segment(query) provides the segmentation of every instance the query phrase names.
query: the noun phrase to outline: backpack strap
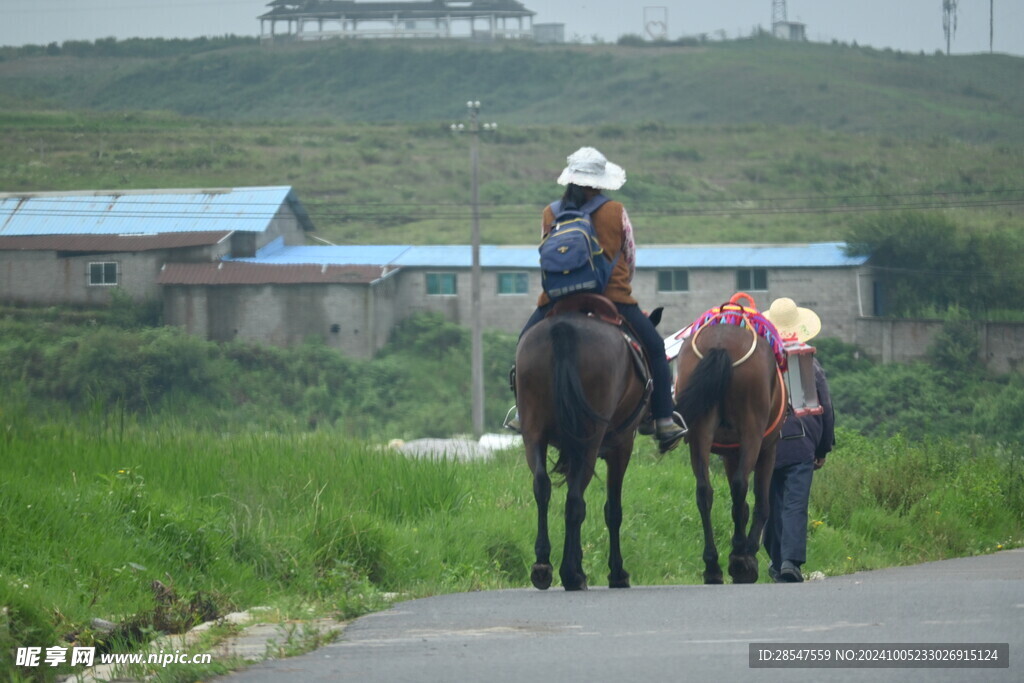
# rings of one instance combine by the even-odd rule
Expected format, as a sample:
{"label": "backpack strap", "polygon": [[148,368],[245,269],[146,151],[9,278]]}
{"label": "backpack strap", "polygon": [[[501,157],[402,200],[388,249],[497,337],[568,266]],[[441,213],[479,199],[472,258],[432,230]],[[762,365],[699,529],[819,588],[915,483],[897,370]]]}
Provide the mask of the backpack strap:
{"label": "backpack strap", "polygon": [[[606,203],[610,201],[610,198],[602,194],[598,194],[583,204],[578,210],[584,214],[590,216]],[[563,209],[563,201],[559,199],[549,205],[552,215],[556,218]]]}
{"label": "backpack strap", "polygon": [[580,208],[581,212],[587,215],[592,215],[598,209],[610,200],[610,198],[602,194],[598,194],[583,204]]}
{"label": "backpack strap", "polygon": [[[584,204],[580,209],[581,212],[589,216],[606,203],[610,201],[610,198],[602,194],[598,194],[586,202]],[[621,249],[612,260],[611,258],[611,267],[613,271],[621,254]],[[607,252],[603,255],[607,258]]]}

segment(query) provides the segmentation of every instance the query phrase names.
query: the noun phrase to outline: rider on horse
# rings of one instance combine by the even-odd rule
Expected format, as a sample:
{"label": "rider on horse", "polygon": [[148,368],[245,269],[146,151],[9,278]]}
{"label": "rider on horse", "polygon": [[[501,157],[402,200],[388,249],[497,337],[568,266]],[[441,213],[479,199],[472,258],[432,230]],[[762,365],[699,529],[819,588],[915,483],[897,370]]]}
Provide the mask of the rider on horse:
{"label": "rider on horse", "polygon": [[[635,246],[633,229],[623,203],[608,201],[598,208],[591,216],[598,240],[606,255],[615,265],[603,295],[613,302],[619,314],[632,328],[645,350],[653,384],[651,411],[655,425],[654,436],[662,453],[672,450],[687,432],[673,421],[672,380],[666,357],[664,343],[654,325],[642,311],[632,293],[631,283],[635,270]],[[597,150],[591,147],[583,147],[567,158],[568,164],[556,182],[566,187],[561,204],[579,207],[605,190],[617,190],[626,182],[625,172],[621,167],[609,161]],[[553,309],[548,294],[541,293],[537,308],[524,327],[523,333],[544,318]],[[545,236],[552,228],[556,217],[549,205],[543,211],[542,232]],[[509,428],[518,431],[518,415],[505,424]]]}

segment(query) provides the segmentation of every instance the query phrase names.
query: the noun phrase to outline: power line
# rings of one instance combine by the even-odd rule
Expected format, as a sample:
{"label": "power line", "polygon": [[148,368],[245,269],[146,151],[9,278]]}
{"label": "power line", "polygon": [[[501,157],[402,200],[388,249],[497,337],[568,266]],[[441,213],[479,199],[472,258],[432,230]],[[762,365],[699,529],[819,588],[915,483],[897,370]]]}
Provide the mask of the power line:
{"label": "power line", "polygon": [[[750,197],[718,197],[681,199],[671,202],[656,202],[649,204],[654,206],[699,203],[719,203],[730,202],[739,203],[805,201],[848,201],[864,199],[895,199],[913,197],[938,197],[975,196],[999,194],[1024,194],[1024,188],[1003,188],[997,189],[936,190],[912,192],[836,195],[809,195]],[[110,196],[133,206],[200,206],[190,199],[176,199],[169,195],[165,198],[139,201],[135,198],[147,196],[144,190],[132,190],[128,193],[111,190],[104,194],[71,194],[64,196],[39,196],[31,191],[24,194],[9,193],[0,200],[30,200],[34,202],[61,203],[72,201],[85,201],[106,202]],[[459,202],[438,202],[430,203],[418,202],[368,201],[358,202],[339,200],[335,202],[323,202],[323,204],[342,203],[347,206],[465,206]],[[240,207],[279,207],[281,202],[231,201],[217,201],[213,208]],[[488,206],[524,206],[519,204],[489,203]],[[313,196],[332,196],[328,191],[309,193]]]}
{"label": "power line", "polygon": [[[853,195],[816,195],[785,197],[684,199],[672,202],[653,202],[630,212],[637,217],[654,215],[688,217],[713,216],[860,213],[911,210],[966,209],[1012,207],[1024,205],[1024,189],[1000,189],[995,190],[947,191]],[[219,202],[214,206],[198,205],[188,200],[167,199],[124,202],[115,212],[106,206],[91,208],[68,205],[69,197],[27,197],[32,203],[19,208],[12,214],[43,218],[193,219],[242,220],[273,217],[282,204],[275,202]],[[361,202],[329,201],[308,205],[307,214],[315,220],[432,219],[460,219],[472,208],[456,202]],[[534,216],[536,205],[491,203],[480,205],[483,217],[495,219]],[[95,196],[95,204],[106,204],[105,196]],[[258,213],[265,207],[266,214]]]}
{"label": "power line", "polygon": [[[652,209],[631,211],[632,216],[649,216],[653,215],[682,217],[772,215],[859,213],[916,210],[964,209],[1011,207],[1024,205],[1024,198],[970,202],[907,202],[890,204],[831,206],[761,207],[737,207],[702,209]],[[137,211],[112,213],[106,210],[55,209],[19,209],[16,215],[45,218],[97,218],[104,217],[114,219],[189,219],[206,218],[220,220],[251,220],[255,218],[272,218],[277,212],[240,215],[236,212],[190,211]],[[343,220],[406,219],[413,220],[465,218],[471,207],[464,207],[457,211],[447,210],[427,212],[422,211],[425,205],[415,205],[422,209],[414,214],[396,210],[401,207],[380,205],[381,211],[364,210],[358,211],[306,211],[310,218],[316,220]],[[490,219],[534,217],[535,207],[486,209],[487,205],[482,205],[480,215]],[[444,205],[446,209],[456,208],[452,205]],[[489,205],[493,207],[501,207],[509,205]]]}

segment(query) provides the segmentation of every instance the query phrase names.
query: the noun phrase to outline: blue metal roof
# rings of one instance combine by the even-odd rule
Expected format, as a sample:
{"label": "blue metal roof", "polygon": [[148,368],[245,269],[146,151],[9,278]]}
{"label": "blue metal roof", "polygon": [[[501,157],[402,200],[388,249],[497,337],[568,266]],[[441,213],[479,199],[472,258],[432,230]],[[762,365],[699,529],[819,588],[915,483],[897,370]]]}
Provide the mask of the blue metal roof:
{"label": "blue metal roof", "polygon": [[725,268],[748,267],[848,267],[862,265],[867,261],[867,257],[849,257],[844,254],[845,242],[824,242],[820,243],[790,244],[683,245],[669,246],[651,246],[638,248],[637,266],[643,268]]}
{"label": "blue metal roof", "polygon": [[256,258],[226,259],[238,261],[274,265],[303,265],[307,264],[326,265],[386,265],[394,263],[405,252],[412,248],[404,245],[334,246],[284,246],[282,238],[278,238],[257,252]]}
{"label": "blue metal roof", "polygon": [[[637,267],[642,268],[830,267],[849,267],[864,264],[866,257],[845,257],[843,242],[779,245],[699,245],[651,246],[638,248]],[[472,251],[470,245],[437,245],[287,246],[275,241],[259,252],[255,258],[241,259],[249,262],[270,264],[373,265],[399,267],[456,268],[471,268]],[[498,268],[533,269],[539,267],[537,247],[482,245],[480,251],[481,267]]]}
{"label": "blue metal roof", "polygon": [[148,234],[202,231],[232,231],[263,232],[284,203],[289,204],[305,228],[313,229],[310,219],[289,186],[195,190],[144,190],[52,193],[0,194],[0,236]]}
{"label": "blue metal roof", "polygon": [[[469,268],[472,264],[471,245],[430,245],[426,246],[394,245],[306,246],[287,246],[279,239],[272,242],[258,252],[255,258],[231,259],[253,263],[287,265],[311,264],[330,265],[374,265],[400,267]],[[481,262],[485,267],[532,268],[538,267],[538,254],[536,246],[507,246],[481,245]]]}

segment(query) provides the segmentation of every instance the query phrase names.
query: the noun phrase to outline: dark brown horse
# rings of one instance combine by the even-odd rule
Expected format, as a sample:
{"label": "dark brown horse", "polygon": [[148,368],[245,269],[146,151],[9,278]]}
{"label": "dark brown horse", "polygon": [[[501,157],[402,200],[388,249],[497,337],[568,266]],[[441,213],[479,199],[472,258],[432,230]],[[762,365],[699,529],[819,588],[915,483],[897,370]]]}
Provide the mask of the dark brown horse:
{"label": "dark brown horse", "polygon": [[[711,452],[722,456],[730,487],[734,528],[728,571],[735,583],[753,583],[758,577],[757,552],[768,513],[770,480],[774,465],[777,440],[786,403],[785,391],[771,345],[748,326],[721,323],[704,326],[683,346],[679,356],[676,383],[676,408],[687,424],[692,467],[696,480],[696,498],[701,517],[705,541],[703,557],[705,563],[704,582],[710,584],[722,583],[722,572],[711,523],[713,491],[709,478],[709,463]],[[749,474],[754,471],[754,515],[748,534],[746,527],[749,515],[747,500]]]}
{"label": "dark brown horse", "polygon": [[585,491],[594,473],[598,456],[607,464],[607,497],[604,512],[610,538],[609,587],[629,587],[629,576],[623,567],[618,534],[622,519],[621,495],[623,479],[630,459],[636,428],[649,393],[649,383],[640,377],[620,327],[580,312],[569,312],[546,318],[529,329],[520,340],[516,356],[516,391],[527,462],[533,474],[533,486],[538,512],[538,530],[535,545],[536,560],[530,576],[535,588],[546,590],[552,583],[547,515],[551,491],[547,454],[548,445],[556,446],[560,454],[552,470],[565,476],[567,488],[564,549],[559,574],[565,590],[587,589],[587,580],[582,563],[581,527],[586,515]]}

